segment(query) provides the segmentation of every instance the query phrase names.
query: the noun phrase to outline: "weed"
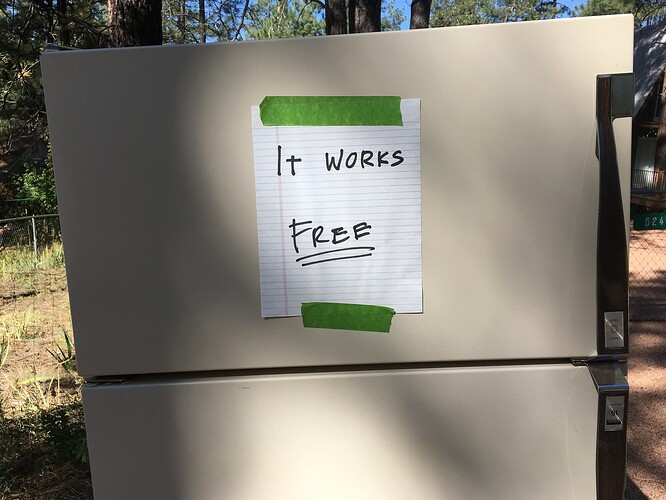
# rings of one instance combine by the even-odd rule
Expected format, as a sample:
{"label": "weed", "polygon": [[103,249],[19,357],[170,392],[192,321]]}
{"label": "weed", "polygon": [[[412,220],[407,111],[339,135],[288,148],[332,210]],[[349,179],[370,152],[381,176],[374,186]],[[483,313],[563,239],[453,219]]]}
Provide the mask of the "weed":
{"label": "weed", "polygon": [[57,462],[74,461],[84,463],[88,461],[88,455],[82,406],[78,404],[54,407],[51,411],[44,412],[40,415],[41,425],[44,432],[45,440],[53,452],[53,455]]}
{"label": "weed", "polygon": [[45,248],[40,252],[37,265],[41,269],[54,269],[64,267],[65,264],[63,247],[62,243],[53,243],[53,244]]}
{"label": "weed", "polygon": [[73,345],[71,340],[65,329],[61,327],[62,334],[64,338],[66,346],[64,350],[58,343],[54,342],[55,348],[53,351],[47,349],[48,352],[65,371],[68,376],[73,376],[76,372],[76,367],[75,356],[73,350]]}
{"label": "weed", "polygon": [[13,398],[25,408],[40,409],[48,409],[58,404],[59,390],[53,390],[54,383],[59,389],[59,378],[53,375],[41,376],[36,374],[36,370],[33,366],[33,373],[31,377],[18,381],[17,384],[10,384],[15,397]]}
{"label": "weed", "polygon": [[40,247],[40,254],[36,263],[32,249],[7,248],[0,252],[0,295],[6,305],[0,313],[0,390],[0,498],[39,498],[43,500],[89,500],[92,496],[80,390],[83,379],[76,374],[75,361],[76,357],[69,325],[69,316],[65,277],[63,246],[58,243],[48,247]]}
{"label": "weed", "polygon": [[35,268],[35,259],[32,249],[21,248],[4,249],[0,255],[0,274],[13,274],[29,272]]}
{"label": "weed", "polygon": [[5,331],[5,334],[17,340],[21,340],[27,337],[31,326],[33,322],[34,312],[34,308],[31,306],[24,310],[22,313],[10,315],[8,320],[3,318],[2,327]]}
{"label": "weed", "polygon": [[0,275],[15,275],[28,273],[37,269],[52,269],[65,267],[64,254],[63,246],[61,242],[57,242],[48,246],[41,248],[36,259],[33,249],[29,248],[15,248],[3,250],[0,254]]}
{"label": "weed", "polygon": [[3,367],[9,353],[10,345],[10,337],[3,334],[0,340],[0,370]]}
{"label": "weed", "polygon": [[48,491],[54,493],[47,498],[73,498],[69,491],[85,491],[87,495],[77,495],[76,498],[89,498],[91,493],[88,463],[88,456],[82,407],[80,401],[67,405],[54,407],[47,410],[30,411],[13,418],[8,418],[0,415],[0,479],[0,497],[5,498],[4,493],[9,498],[34,498],[35,491]]}

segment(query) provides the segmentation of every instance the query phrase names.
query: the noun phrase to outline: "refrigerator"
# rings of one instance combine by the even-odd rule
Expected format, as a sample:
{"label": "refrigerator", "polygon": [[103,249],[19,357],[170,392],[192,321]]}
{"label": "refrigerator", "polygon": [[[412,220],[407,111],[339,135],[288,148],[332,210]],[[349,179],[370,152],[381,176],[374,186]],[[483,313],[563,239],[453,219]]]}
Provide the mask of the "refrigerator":
{"label": "refrigerator", "polygon": [[[83,398],[95,499],[232,499],[249,500],[378,499],[619,499],[624,497],[628,394],[627,249],[631,137],[633,17],[614,16],[270,41],[92,50],[48,49],[41,59],[55,171],[79,373],[86,379]],[[395,96],[401,104],[416,99],[418,140],[413,150],[416,262],[415,310],[395,307],[388,330],[307,326],[297,310],[276,316],[262,312],[267,299],[259,181],[256,112],[267,96],[336,97]],[[391,306],[388,293],[367,304],[357,298],[348,280],[368,286],[363,266],[332,281],[336,302],[312,293],[296,296],[295,301]],[[374,204],[400,218],[404,188],[398,187],[393,201]],[[288,167],[306,165],[284,151],[281,183],[293,180]],[[297,238],[285,226],[287,247]],[[396,272],[390,261],[378,272]]]}

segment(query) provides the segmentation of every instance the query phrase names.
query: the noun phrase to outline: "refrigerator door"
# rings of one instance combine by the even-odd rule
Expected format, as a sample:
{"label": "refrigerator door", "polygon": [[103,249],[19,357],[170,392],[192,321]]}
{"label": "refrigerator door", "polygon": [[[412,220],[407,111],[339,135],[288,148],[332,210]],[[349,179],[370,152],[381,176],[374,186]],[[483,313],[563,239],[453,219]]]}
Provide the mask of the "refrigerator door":
{"label": "refrigerator door", "polygon": [[[596,76],[632,72],[633,17],[619,16],[278,41],[45,53],[42,60],[80,374],[87,376],[372,363],[586,357],[597,355],[597,238],[600,178],[596,147]],[[299,317],[264,320],[261,315],[259,258],[250,109],[268,95],[384,95],[421,99],[422,238],[423,314],[397,314],[389,334],[304,328]],[[630,118],[614,120],[625,223],[628,206]],[[623,320],[612,309],[607,329],[612,335]]]}
{"label": "refrigerator door", "polygon": [[588,499],[596,497],[596,472],[598,396],[588,368],[559,365],[536,365],[524,367],[375,371],[142,382],[84,387],[84,400],[95,500],[130,499],[356,500],[533,499]]}

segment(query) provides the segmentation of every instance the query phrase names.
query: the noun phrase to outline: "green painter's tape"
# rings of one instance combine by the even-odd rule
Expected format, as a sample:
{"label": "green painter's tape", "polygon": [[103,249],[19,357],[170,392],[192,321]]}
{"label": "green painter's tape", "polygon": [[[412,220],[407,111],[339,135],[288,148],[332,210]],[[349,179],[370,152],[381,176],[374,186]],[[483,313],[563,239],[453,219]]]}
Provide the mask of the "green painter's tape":
{"label": "green painter's tape", "polygon": [[341,329],[389,333],[391,322],[396,310],[389,307],[372,305],[363,305],[339,303],[316,302],[302,303],[301,311],[304,327]]}
{"label": "green painter's tape", "polygon": [[260,115],[263,126],[403,126],[400,104],[401,98],[397,96],[266,96],[260,105]]}

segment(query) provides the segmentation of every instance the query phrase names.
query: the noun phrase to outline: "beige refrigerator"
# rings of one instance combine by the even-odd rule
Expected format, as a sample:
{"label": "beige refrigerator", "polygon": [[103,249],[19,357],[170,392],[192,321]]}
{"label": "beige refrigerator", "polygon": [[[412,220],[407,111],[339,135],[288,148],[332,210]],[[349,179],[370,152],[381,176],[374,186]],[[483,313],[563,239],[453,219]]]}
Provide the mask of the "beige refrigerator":
{"label": "beige refrigerator", "polygon": [[[631,136],[633,27],[631,15],[287,40],[94,50],[49,50],[41,56],[79,371],[86,380],[83,397],[95,499],[383,500],[624,498],[627,427],[627,238]],[[303,304],[354,304],[342,323],[307,323]],[[306,246],[328,257],[351,241],[362,253],[305,267],[300,259]],[[266,103],[301,104],[300,122],[270,122]],[[373,114],[363,107],[372,100],[392,103],[396,123],[366,122]],[[354,322],[379,310],[390,312],[390,325],[379,333]],[[329,106],[342,122],[310,124],[314,105]],[[330,145],[324,158],[316,148],[297,154],[292,148],[314,139]],[[304,204],[330,218],[302,220],[291,212]],[[361,125],[347,122],[359,101]]]}

